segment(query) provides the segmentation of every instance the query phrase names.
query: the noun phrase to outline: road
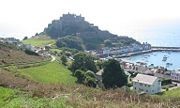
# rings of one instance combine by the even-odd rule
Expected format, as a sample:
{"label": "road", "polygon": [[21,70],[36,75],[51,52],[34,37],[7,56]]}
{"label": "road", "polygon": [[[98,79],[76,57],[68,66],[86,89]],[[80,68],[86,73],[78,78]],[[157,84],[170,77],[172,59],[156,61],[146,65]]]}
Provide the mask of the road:
{"label": "road", "polygon": [[51,58],[52,58],[50,62],[52,62],[56,60],[56,57],[52,55],[51,54]]}

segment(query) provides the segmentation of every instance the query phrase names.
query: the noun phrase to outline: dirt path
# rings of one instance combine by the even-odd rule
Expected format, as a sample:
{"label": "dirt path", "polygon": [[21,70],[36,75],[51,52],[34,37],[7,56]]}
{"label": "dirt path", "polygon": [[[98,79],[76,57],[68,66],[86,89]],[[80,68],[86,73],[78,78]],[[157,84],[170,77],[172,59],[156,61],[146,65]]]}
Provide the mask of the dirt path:
{"label": "dirt path", "polygon": [[56,60],[56,57],[52,55],[51,54],[51,59],[52,57],[51,62],[52,62]]}

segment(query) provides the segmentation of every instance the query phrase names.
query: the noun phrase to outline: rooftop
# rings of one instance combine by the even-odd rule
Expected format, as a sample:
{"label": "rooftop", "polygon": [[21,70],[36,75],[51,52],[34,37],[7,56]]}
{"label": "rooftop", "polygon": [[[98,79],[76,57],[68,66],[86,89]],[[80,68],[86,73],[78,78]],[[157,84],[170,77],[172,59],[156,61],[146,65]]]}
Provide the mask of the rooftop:
{"label": "rooftop", "polygon": [[154,85],[153,84],[158,78],[154,76],[146,75],[142,74],[138,74],[133,80],[133,82],[137,82],[146,84],[150,85]]}
{"label": "rooftop", "polygon": [[100,70],[95,74],[101,76],[104,71],[102,68],[101,70]]}

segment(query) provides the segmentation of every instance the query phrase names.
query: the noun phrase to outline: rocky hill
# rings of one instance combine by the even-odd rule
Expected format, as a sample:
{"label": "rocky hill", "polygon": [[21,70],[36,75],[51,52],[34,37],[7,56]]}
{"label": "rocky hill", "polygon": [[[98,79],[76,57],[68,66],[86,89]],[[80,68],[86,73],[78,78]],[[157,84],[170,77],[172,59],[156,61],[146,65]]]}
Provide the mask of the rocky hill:
{"label": "rocky hill", "polygon": [[[88,22],[84,20],[86,19],[80,15],[71,14],[67,13],[69,14],[65,14],[57,20],[53,20],[52,23],[49,24],[47,28],[46,27],[42,33],[43,34],[45,34],[51,37],[51,38],[60,40],[60,41],[57,45],[60,47],[66,47],[66,44],[72,43],[68,41],[68,43],[64,42],[61,42],[61,38],[68,36],[71,38],[70,36],[75,36],[79,38],[75,40],[78,40],[77,44],[79,45],[81,41],[83,42],[82,47],[83,48],[88,49],[86,50],[97,49],[106,46],[108,47],[119,46],[127,45],[135,43],[140,44],[140,43],[133,39],[126,36],[118,36],[111,33],[107,31],[100,30],[97,26],[93,26],[95,25]],[[74,46],[73,44],[72,46]],[[76,44],[75,46],[77,46]]]}

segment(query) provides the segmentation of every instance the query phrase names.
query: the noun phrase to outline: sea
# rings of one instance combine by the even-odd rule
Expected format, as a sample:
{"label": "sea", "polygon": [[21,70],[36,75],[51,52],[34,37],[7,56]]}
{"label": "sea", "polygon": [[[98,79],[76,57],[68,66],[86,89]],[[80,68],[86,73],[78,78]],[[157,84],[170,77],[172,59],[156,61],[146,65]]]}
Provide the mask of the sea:
{"label": "sea", "polygon": [[[145,54],[144,54],[133,56],[126,58],[125,59],[134,63],[138,62],[140,62],[138,61],[143,62],[147,63],[147,65],[162,66],[165,67],[170,70],[173,70],[180,69],[180,52],[162,51],[164,52],[153,52]],[[176,36],[172,35],[174,36],[170,35],[172,36],[160,36],[137,38],[135,39],[141,42],[147,42],[151,44],[153,46],[157,46],[180,47],[180,36]],[[165,61],[162,59],[165,57],[167,57],[167,60]]]}

